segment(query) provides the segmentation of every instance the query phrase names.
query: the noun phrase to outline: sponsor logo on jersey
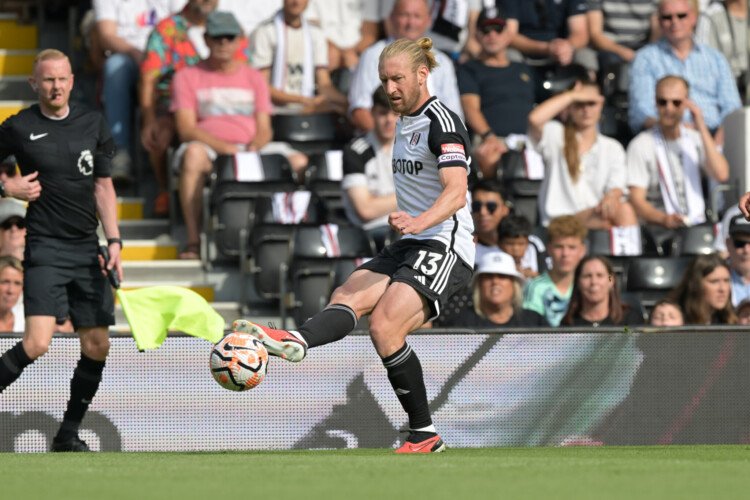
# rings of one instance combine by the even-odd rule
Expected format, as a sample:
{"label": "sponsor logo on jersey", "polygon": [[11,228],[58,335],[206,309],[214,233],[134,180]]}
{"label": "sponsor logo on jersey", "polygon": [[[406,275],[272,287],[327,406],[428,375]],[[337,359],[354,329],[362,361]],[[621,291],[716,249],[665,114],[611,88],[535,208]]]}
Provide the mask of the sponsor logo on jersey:
{"label": "sponsor logo on jersey", "polygon": [[77,165],[79,170],[84,176],[88,176],[92,175],[93,171],[93,156],[90,150],[86,149],[81,152],[78,160]]}
{"label": "sponsor logo on jersey", "polygon": [[44,137],[48,135],[48,133],[43,133],[37,134],[31,133],[29,137],[29,138],[31,141],[35,141]]}
{"label": "sponsor logo on jersey", "polygon": [[466,158],[464,154],[456,153],[446,154],[440,155],[437,159],[439,164],[440,163],[457,161],[466,162]]}
{"label": "sponsor logo on jersey", "polygon": [[423,169],[423,164],[419,161],[415,161],[404,159],[392,159],[392,167],[393,173],[400,173],[414,175],[418,175],[419,171]]}
{"label": "sponsor logo on jersey", "polygon": [[448,143],[441,145],[441,151],[443,154],[450,153],[458,153],[465,154],[465,150],[463,145],[459,143]]}
{"label": "sponsor logo on jersey", "polygon": [[419,132],[414,132],[410,140],[410,145],[415,146],[417,145],[420,139],[421,135],[421,133]]}

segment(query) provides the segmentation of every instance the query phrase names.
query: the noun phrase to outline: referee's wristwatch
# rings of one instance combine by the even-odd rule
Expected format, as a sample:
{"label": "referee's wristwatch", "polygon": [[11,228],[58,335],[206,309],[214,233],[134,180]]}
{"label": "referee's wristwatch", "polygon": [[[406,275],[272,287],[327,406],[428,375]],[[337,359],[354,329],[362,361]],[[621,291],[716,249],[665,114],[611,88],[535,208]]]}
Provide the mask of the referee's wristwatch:
{"label": "referee's wristwatch", "polygon": [[107,241],[108,245],[117,244],[119,244],[121,250],[123,248],[123,244],[121,239],[119,238],[108,238]]}

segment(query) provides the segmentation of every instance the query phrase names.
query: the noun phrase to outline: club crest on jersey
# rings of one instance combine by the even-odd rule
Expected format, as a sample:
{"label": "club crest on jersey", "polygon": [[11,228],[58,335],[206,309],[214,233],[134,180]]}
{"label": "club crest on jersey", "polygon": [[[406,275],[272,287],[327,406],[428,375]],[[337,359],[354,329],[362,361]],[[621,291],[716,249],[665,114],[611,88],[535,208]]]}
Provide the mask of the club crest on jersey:
{"label": "club crest on jersey", "polygon": [[412,146],[416,146],[420,140],[421,134],[420,132],[414,132],[411,137],[409,144]]}
{"label": "club crest on jersey", "polygon": [[93,156],[90,150],[86,149],[81,152],[77,162],[77,166],[79,170],[84,176],[88,176],[92,175],[93,171]]}

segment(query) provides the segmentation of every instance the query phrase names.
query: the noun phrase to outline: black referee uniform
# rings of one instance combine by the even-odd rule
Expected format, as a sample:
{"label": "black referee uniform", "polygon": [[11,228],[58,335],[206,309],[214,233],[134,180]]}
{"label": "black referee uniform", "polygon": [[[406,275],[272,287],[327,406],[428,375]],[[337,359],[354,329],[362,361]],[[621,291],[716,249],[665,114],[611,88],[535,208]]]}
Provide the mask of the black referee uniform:
{"label": "black referee uniform", "polygon": [[[110,163],[115,147],[109,128],[102,114],[75,103],[70,103],[68,116],[58,119],[49,118],[41,112],[39,105],[34,105],[7,119],[0,127],[0,158],[14,154],[23,176],[38,172],[37,179],[42,188],[41,195],[29,204],[26,217],[27,231],[24,261],[24,307],[26,316],[53,316],[60,324],[69,316],[75,328],[107,327],[114,324],[114,303],[112,289],[103,274],[98,260],[97,207],[95,194],[96,178],[110,177]],[[78,429],[88,407],[98,388],[105,362],[88,358],[83,351],[71,381],[71,394],[61,427],[52,444],[52,451],[88,451],[88,447],[78,436]],[[16,379],[31,361],[20,342],[0,357],[0,393]]]}
{"label": "black referee uniform", "polygon": [[38,105],[34,105],[9,118],[0,127],[0,157],[15,156],[23,176],[38,171],[38,179],[42,187],[42,196],[29,204],[26,218],[27,238],[24,259],[24,307],[26,316],[55,316],[61,324],[69,315],[75,328],[114,325],[114,302],[111,287],[102,275],[97,256],[98,240],[96,232],[98,225],[94,188],[95,177],[110,177],[110,163],[115,147],[107,124],[102,114],[71,102],[68,116],[58,121],[42,115]]}

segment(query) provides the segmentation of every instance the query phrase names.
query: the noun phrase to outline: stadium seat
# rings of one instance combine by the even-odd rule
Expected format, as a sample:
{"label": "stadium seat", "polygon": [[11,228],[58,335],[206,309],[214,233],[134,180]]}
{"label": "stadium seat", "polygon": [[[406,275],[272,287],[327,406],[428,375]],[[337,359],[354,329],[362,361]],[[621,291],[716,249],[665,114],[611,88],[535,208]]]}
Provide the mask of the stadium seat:
{"label": "stadium seat", "polygon": [[[305,172],[305,184],[308,189],[316,194],[324,201],[329,213],[329,222],[348,223],[344,210],[341,182],[343,176],[340,154],[341,150],[332,150],[324,153],[310,155],[308,166]],[[339,162],[336,166],[333,162]]]}
{"label": "stadium seat", "polygon": [[646,324],[648,321],[648,315],[646,309],[641,301],[640,295],[636,293],[626,292],[621,293],[621,301],[629,306],[633,310],[637,312],[643,319],[643,323]]}
{"label": "stadium seat", "polygon": [[650,310],[654,303],[662,298],[680,282],[684,272],[691,261],[691,257],[640,257],[631,259],[627,270],[625,284],[625,291],[637,294],[643,306]]}
{"label": "stadium seat", "polygon": [[716,235],[715,225],[711,223],[682,228],[676,231],[676,234],[672,241],[672,255],[695,256],[705,254],[709,254],[714,252],[713,246]]}
{"label": "stadium seat", "polygon": [[337,236],[330,238],[333,242],[329,247],[335,247],[330,257],[331,249],[327,250],[323,235],[326,231],[324,226],[306,227],[299,227],[294,236],[290,269],[290,287],[294,299],[292,303],[292,315],[298,325],[322,309],[328,301],[335,286],[342,283],[363,259],[374,256],[374,247],[364,230],[357,226],[337,226]]}
{"label": "stadium seat", "polygon": [[216,160],[214,174],[204,192],[204,227],[209,240],[215,243],[219,256],[227,258],[239,257],[242,235],[250,233],[254,220],[256,201],[262,197],[269,197],[272,193],[294,191],[297,187],[291,176],[291,167],[282,155],[262,155],[263,180],[252,182],[236,181],[234,158],[230,156],[221,156]]}
{"label": "stadium seat", "polygon": [[297,114],[273,114],[272,119],[272,125],[274,133],[274,141],[290,143],[294,148],[308,154],[312,154],[338,148],[344,143],[351,134],[351,126],[345,133],[339,118],[333,113]]}

